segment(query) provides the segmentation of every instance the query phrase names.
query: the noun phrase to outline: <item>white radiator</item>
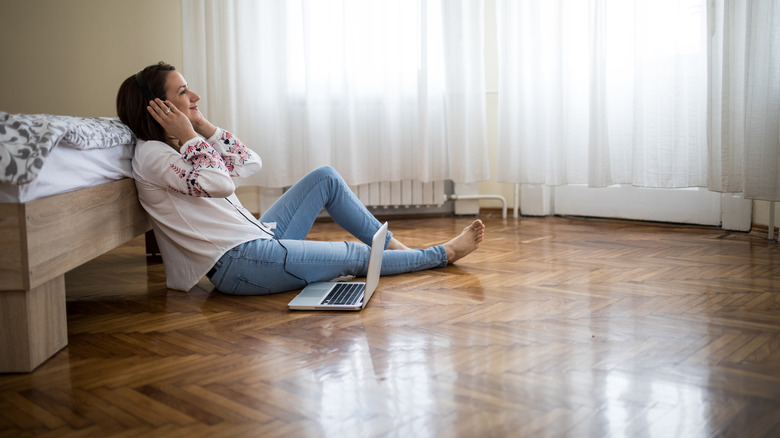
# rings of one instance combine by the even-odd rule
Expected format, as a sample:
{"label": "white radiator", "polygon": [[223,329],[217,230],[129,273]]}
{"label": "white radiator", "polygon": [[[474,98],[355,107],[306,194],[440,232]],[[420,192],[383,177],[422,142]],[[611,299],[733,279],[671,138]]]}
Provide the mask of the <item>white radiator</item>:
{"label": "white radiator", "polygon": [[437,207],[441,206],[448,200],[447,183],[443,181],[425,183],[409,180],[395,182],[382,182],[358,185],[350,187],[364,205],[370,207],[399,208]]}
{"label": "white radiator", "polygon": [[[454,209],[454,202],[449,202],[454,186],[452,181],[444,181],[424,183],[409,180],[398,182],[383,182],[357,185],[349,187],[358,197],[361,202],[376,214],[389,215],[430,214],[452,213]],[[258,187],[257,188],[257,205],[252,204],[252,199],[246,195],[239,195],[244,206],[258,216],[269,208],[289,187],[281,189]],[[320,216],[328,216],[324,211]]]}

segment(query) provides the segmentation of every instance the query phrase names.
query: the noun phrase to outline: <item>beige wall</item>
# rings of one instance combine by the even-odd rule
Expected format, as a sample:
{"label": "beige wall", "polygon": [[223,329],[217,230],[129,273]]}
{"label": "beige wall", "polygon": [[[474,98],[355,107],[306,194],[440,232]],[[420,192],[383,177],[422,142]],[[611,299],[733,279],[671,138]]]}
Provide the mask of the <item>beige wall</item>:
{"label": "beige wall", "polygon": [[[181,0],[3,0],[0,9],[0,41],[4,42],[5,63],[0,70],[0,110],[13,113],[45,113],[81,116],[114,116],[116,91],[123,80],[143,67],[161,60],[180,67],[182,63],[182,35]],[[489,91],[498,89],[498,64],[495,34],[495,0],[485,0],[485,27],[486,86]],[[495,176],[498,95],[489,93],[486,97],[491,174]],[[513,201],[514,185],[499,183],[494,179],[478,184],[481,194],[500,194],[507,199],[511,208]],[[754,205],[754,223],[768,224],[769,203],[756,201]],[[483,207],[496,207],[495,201],[484,201]],[[780,223],[780,204],[776,210]]]}
{"label": "beige wall", "polygon": [[1,92],[0,97],[0,110],[13,113],[47,113],[80,116],[114,116],[116,91],[124,79],[147,65],[163,60],[178,66],[182,61],[182,39],[181,0],[3,0],[0,9],[0,34],[5,58],[0,73]]}

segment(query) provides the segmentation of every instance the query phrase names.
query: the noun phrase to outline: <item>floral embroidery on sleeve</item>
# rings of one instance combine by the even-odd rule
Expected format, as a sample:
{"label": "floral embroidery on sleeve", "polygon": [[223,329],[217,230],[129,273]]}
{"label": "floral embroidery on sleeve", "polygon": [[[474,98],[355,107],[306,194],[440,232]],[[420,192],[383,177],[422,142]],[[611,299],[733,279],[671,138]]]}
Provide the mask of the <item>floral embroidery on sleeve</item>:
{"label": "floral embroidery on sleeve", "polygon": [[262,163],[258,156],[231,133],[218,128],[212,137],[207,140],[197,137],[185,143],[180,150],[180,154],[173,155],[170,151],[165,155],[169,157],[165,162],[163,170],[165,185],[170,191],[185,195],[200,197],[226,197],[235,192],[235,185],[231,177],[249,176],[261,169]]}
{"label": "floral embroidery on sleeve", "polygon": [[169,185],[169,189],[184,194],[200,197],[211,197],[208,191],[201,185],[199,180],[200,174],[199,170],[206,168],[214,168],[226,173],[228,172],[226,165],[219,153],[205,141],[199,141],[188,146],[182,153],[182,158],[192,164],[192,169],[185,169],[173,163],[168,168],[180,179],[184,180],[186,191]]}
{"label": "floral embroidery on sleeve", "polygon": [[205,141],[202,141],[192,144],[184,151],[182,155],[184,159],[191,162],[193,166],[193,169],[206,168],[216,168],[227,172],[227,169],[225,163],[219,153]]}
{"label": "floral embroidery on sleeve", "polygon": [[[186,175],[186,171],[172,162],[169,166],[169,170],[173,172],[178,178],[183,179]],[[175,192],[182,194],[187,194],[186,192],[178,188],[168,184],[168,189]]]}
{"label": "floral embroidery on sleeve", "polygon": [[223,155],[224,163],[231,175],[234,174],[235,165],[241,165],[245,163],[250,159],[251,151],[237,138],[227,131],[224,132],[220,140],[225,146],[227,152]]}

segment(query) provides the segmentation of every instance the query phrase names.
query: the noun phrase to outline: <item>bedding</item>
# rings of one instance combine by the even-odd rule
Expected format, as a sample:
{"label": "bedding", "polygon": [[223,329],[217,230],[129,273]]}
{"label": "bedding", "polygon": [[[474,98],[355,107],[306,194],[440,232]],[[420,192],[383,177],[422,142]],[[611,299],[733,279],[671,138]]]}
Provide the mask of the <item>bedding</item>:
{"label": "bedding", "polygon": [[11,114],[0,111],[0,182],[20,185],[34,181],[51,158],[53,150],[58,145],[84,151],[89,150],[109,148],[120,145],[136,143],[131,130],[117,118],[98,117],[94,118],[40,114]]}
{"label": "bedding", "polygon": [[21,203],[97,185],[124,178],[132,178],[131,164],[134,148],[134,144],[128,143],[107,148],[83,150],[59,146],[54,148],[43,164],[37,177],[29,183],[21,184],[14,184],[6,182],[0,183],[0,203]]}

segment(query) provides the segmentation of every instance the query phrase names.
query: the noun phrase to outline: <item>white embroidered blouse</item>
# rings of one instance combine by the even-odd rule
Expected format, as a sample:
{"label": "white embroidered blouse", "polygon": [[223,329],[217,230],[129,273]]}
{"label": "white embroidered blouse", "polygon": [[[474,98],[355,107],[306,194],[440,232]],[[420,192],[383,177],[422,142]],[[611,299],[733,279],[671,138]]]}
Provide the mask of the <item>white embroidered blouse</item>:
{"label": "white embroidered blouse", "polygon": [[252,175],[261,169],[262,163],[258,155],[244,145],[228,131],[219,128],[208,140],[196,137],[183,144],[178,153],[167,144],[157,141],[138,141],[133,160],[133,172],[140,202],[150,216],[164,263],[168,288],[187,291],[197,284],[223,254],[239,244],[259,238],[272,238],[274,224],[261,224],[241,204],[234,192],[236,187],[231,177]]}

